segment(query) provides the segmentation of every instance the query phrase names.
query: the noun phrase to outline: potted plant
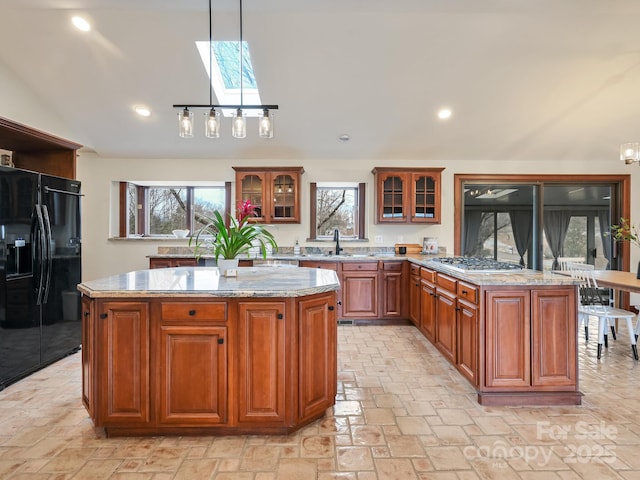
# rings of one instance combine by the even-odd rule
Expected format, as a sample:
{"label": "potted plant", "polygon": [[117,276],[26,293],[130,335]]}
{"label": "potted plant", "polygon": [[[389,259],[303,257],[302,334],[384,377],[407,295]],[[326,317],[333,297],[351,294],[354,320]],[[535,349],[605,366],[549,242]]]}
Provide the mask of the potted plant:
{"label": "potted plant", "polygon": [[[223,216],[218,211],[214,212],[213,217],[205,217],[206,224],[198,230],[195,236],[190,239],[189,245],[195,242],[194,255],[199,259],[203,254],[208,252],[213,255],[219,267],[222,260],[235,260],[236,268],[239,255],[245,254],[249,255],[250,249],[255,246],[259,247],[262,257],[267,258],[267,244],[274,250],[278,249],[275,237],[260,224],[250,222],[250,217],[255,216],[255,207],[248,200],[240,203],[236,217],[229,215],[229,224],[228,227]],[[225,273],[226,269],[231,267],[221,268],[221,273]]]}
{"label": "potted plant", "polygon": [[[635,245],[640,247],[640,238],[638,228],[634,225],[632,225],[629,219],[620,218],[620,223],[617,225],[611,225],[609,233],[614,240],[619,241],[627,241]],[[638,263],[637,278],[640,279],[640,262]]]}

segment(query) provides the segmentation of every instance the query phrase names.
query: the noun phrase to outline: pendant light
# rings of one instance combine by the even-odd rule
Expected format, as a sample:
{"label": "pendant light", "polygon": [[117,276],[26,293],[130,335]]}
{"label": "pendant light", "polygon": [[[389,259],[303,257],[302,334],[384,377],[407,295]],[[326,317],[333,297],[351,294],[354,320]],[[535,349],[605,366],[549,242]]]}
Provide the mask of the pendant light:
{"label": "pendant light", "polygon": [[[221,126],[220,120],[221,110],[226,109],[232,109],[236,112],[232,119],[232,137],[237,138],[246,138],[246,121],[245,110],[253,110],[258,109],[262,110],[262,114],[259,118],[259,136],[266,139],[273,138],[273,111],[278,109],[279,105],[244,105],[244,59],[243,36],[243,0],[239,0],[239,31],[240,35],[239,44],[240,66],[239,72],[240,78],[240,105],[217,105],[213,103],[213,85],[209,78],[209,105],[173,104],[173,108],[181,108],[178,114],[179,124],[179,136],[183,138],[194,138],[194,118],[192,109],[207,109],[204,115],[205,123],[205,137],[210,138],[219,138]],[[213,59],[214,54],[212,32],[212,0],[209,0],[209,74],[212,75]]]}

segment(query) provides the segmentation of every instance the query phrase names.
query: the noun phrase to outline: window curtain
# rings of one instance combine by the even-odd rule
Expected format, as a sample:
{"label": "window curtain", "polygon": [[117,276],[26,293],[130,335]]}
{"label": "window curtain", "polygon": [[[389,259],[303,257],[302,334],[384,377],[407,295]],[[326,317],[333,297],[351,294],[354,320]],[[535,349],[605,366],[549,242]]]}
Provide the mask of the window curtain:
{"label": "window curtain", "polygon": [[611,245],[611,238],[608,234],[610,229],[610,219],[608,210],[600,210],[598,213],[600,232],[603,248],[603,253],[607,261],[607,265],[606,269],[610,269],[611,261],[612,250]]}
{"label": "window curtain", "polygon": [[462,255],[465,255],[473,249],[477,243],[481,224],[482,212],[474,210],[465,210],[464,214],[463,249]]}
{"label": "window curtain", "polygon": [[532,211],[529,210],[525,211],[515,211],[509,212],[510,221],[515,243],[520,259],[520,265],[525,266],[524,256],[530,244],[532,235]]}
{"label": "window curtain", "polygon": [[565,211],[558,211],[553,210],[544,212],[544,232],[553,256],[552,270],[555,270],[559,268],[558,258],[561,254],[563,245],[567,232],[571,216],[571,212]]}

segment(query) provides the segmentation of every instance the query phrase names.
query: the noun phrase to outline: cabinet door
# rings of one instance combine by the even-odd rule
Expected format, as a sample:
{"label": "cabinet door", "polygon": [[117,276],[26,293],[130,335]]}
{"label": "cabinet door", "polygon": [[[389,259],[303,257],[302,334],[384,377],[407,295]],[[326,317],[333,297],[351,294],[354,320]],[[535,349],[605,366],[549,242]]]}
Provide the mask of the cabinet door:
{"label": "cabinet door", "polygon": [[149,268],[151,269],[162,268],[169,268],[173,266],[172,264],[172,260],[168,258],[150,258],[149,261]]}
{"label": "cabinet door", "polygon": [[347,318],[378,318],[378,303],[377,299],[378,285],[378,276],[377,271],[343,271],[342,276],[342,317]]}
{"label": "cabinet door", "polygon": [[382,277],[381,312],[381,316],[385,318],[403,317],[403,305],[407,302],[403,302],[403,276],[402,272],[403,268],[403,262],[392,262],[386,261],[382,263]]}
{"label": "cabinet door", "polygon": [[286,318],[285,302],[240,302],[238,321],[238,376],[239,380],[238,391],[238,422],[283,422],[285,418],[285,406],[286,338],[287,325],[290,325],[290,319]]}
{"label": "cabinet door", "polygon": [[96,347],[95,336],[95,320],[93,317],[93,304],[89,297],[83,296],[82,299],[82,399],[84,405],[88,412],[90,417],[94,418],[94,388],[93,381],[95,378],[95,351]]}
{"label": "cabinet door", "polygon": [[270,199],[273,198],[273,202],[270,211],[270,222],[277,223],[300,223],[299,206],[299,174],[288,172],[272,172],[270,177],[271,183],[271,192]]}
{"label": "cabinet door", "polygon": [[337,386],[337,326],[335,305],[336,301],[336,296],[334,292],[297,301],[297,310],[299,322],[298,330],[299,356],[299,421],[322,413],[330,406],[334,404]]}
{"label": "cabinet door", "polygon": [[255,221],[262,222],[266,220],[269,210],[269,204],[266,190],[267,184],[266,174],[262,172],[247,172],[236,174],[236,204],[239,205],[248,200],[255,208]]}
{"label": "cabinet door", "polygon": [[172,265],[174,267],[194,266],[198,266],[198,261],[194,258],[175,258]]}
{"label": "cabinet door", "polygon": [[511,290],[507,291],[486,291],[485,346],[486,363],[485,382],[487,387],[505,388],[526,387],[531,386],[530,323],[530,293],[526,290]]}
{"label": "cabinet door", "polygon": [[440,172],[436,173],[414,173],[411,177],[411,211],[410,222],[415,223],[440,223]]}
{"label": "cabinet door", "polygon": [[416,327],[420,328],[420,312],[421,304],[420,300],[421,290],[420,279],[419,275],[411,275],[409,282],[409,317],[412,322]]}
{"label": "cabinet door", "polygon": [[445,290],[438,288],[436,290],[436,313],[437,317],[436,326],[435,344],[447,359],[455,364],[456,362],[456,330],[457,304],[455,295]]}
{"label": "cabinet door", "polygon": [[576,293],[574,288],[556,289],[550,290],[532,290],[532,297],[532,384],[536,386],[557,387],[575,386],[577,377],[576,339]]}
{"label": "cabinet door", "polygon": [[397,172],[398,173],[382,173],[378,175],[377,186],[377,190],[378,196],[377,201],[378,205],[377,214],[377,223],[406,223],[408,219],[407,205],[408,201],[407,182],[407,178],[405,174]]}
{"label": "cabinet door", "polygon": [[159,404],[158,408],[159,422],[163,424],[182,425],[205,425],[227,423],[227,342],[226,327],[216,326],[162,325],[159,332],[158,389]]}
{"label": "cabinet door", "polygon": [[458,369],[473,385],[477,385],[478,351],[477,341],[478,335],[478,310],[475,305],[459,300],[458,301],[458,310],[457,349],[457,365]]}
{"label": "cabinet door", "polygon": [[423,333],[432,343],[436,344],[436,321],[436,305],[435,286],[424,279],[420,283],[420,298],[421,310],[420,329]]}
{"label": "cabinet door", "polygon": [[97,327],[96,344],[99,348],[96,377],[98,382],[97,389],[99,400],[96,404],[101,406],[102,411],[96,412],[97,426],[146,424],[150,419],[149,348],[150,337],[149,328],[149,310],[147,302],[105,302],[100,305]]}

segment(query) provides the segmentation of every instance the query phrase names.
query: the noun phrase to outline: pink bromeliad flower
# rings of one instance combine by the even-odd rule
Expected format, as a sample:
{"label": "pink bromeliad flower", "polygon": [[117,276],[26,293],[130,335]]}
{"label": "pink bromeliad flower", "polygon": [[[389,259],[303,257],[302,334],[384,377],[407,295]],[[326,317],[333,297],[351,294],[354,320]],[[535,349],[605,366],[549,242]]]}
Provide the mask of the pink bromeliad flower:
{"label": "pink bromeliad flower", "polygon": [[256,216],[255,208],[257,208],[252,204],[251,204],[250,200],[247,200],[240,202],[237,212],[237,217],[240,223],[244,223],[245,219],[249,217],[253,217]]}

